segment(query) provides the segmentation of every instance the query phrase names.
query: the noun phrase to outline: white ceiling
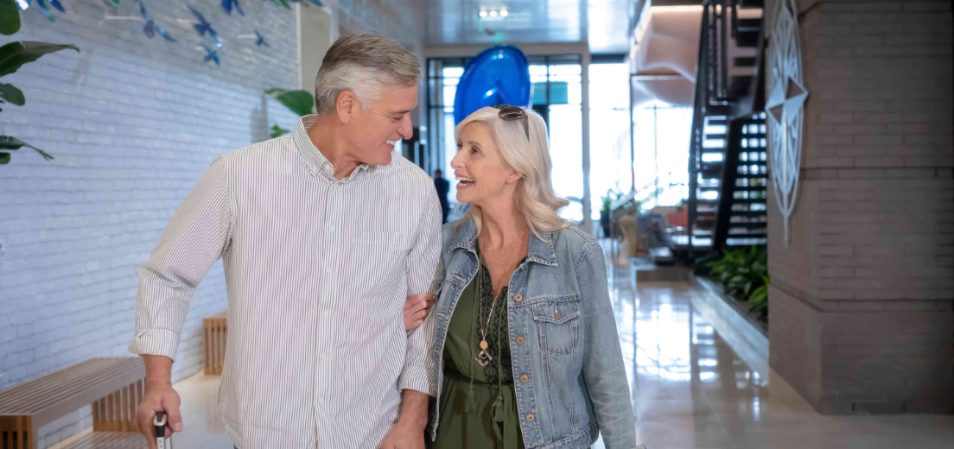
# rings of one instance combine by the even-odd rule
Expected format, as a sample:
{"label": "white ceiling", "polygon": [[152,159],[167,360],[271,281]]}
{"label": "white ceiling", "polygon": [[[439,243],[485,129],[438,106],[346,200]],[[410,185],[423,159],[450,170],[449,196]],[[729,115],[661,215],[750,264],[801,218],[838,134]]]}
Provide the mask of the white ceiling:
{"label": "white ceiling", "polygon": [[[494,44],[494,37],[484,29],[500,33],[504,44],[539,43],[556,44],[586,42],[592,54],[626,53],[628,45],[629,9],[632,0],[426,0],[426,46]],[[505,5],[509,13],[506,18],[482,19],[477,15],[481,7],[498,8]]]}

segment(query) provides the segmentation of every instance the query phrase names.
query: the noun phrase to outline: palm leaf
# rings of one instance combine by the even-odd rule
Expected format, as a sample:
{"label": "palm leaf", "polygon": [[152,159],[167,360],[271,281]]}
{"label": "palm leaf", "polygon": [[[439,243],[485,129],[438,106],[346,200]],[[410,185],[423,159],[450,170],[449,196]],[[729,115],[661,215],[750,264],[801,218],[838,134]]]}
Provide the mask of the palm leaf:
{"label": "palm leaf", "polygon": [[28,41],[18,41],[9,43],[0,47],[0,76],[8,75],[15,72],[23,65],[36,60],[46,54],[66,49],[71,49],[80,52],[76,46],[69,44],[53,44],[44,42]]}
{"label": "palm leaf", "polygon": [[21,90],[10,84],[0,83],[0,102],[7,102],[15,105],[22,106],[25,104],[25,98]]}
{"label": "palm leaf", "polygon": [[17,150],[24,146],[33,149],[45,159],[50,160],[54,159],[54,157],[48,153],[19,139],[12,136],[0,135],[0,151],[3,151],[7,155],[5,163],[9,162],[9,154],[5,151],[10,151]]}
{"label": "palm leaf", "polygon": [[0,0],[0,34],[7,35],[11,35],[15,33],[19,30],[21,25],[18,6],[14,0]]}
{"label": "palm leaf", "polygon": [[300,116],[308,115],[312,113],[314,102],[312,94],[304,90],[288,90],[274,88],[264,91],[273,97],[293,112]]}

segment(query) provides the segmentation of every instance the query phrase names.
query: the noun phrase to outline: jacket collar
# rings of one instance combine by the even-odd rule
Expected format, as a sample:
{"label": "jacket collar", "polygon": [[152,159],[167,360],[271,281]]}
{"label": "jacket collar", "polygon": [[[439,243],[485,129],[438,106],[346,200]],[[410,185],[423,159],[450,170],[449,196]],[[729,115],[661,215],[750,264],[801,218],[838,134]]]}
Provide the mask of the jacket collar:
{"label": "jacket collar", "polygon": [[[554,242],[556,233],[552,231],[540,231],[539,235],[531,233],[528,244],[527,257],[528,261],[550,266],[558,266],[555,253]],[[471,220],[466,218],[462,218],[452,225],[453,226],[452,237],[449,243],[449,249],[462,249],[470,252],[476,255],[476,247],[477,231],[475,223]]]}

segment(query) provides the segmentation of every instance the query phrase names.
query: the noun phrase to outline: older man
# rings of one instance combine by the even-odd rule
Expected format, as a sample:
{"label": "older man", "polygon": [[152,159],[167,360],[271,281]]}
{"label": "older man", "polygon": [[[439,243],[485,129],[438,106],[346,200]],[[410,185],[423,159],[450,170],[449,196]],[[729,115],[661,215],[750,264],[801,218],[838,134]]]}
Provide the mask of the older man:
{"label": "older man", "polygon": [[303,117],[291,134],[228,153],[216,159],[172,219],[150,259],[141,266],[135,336],[129,349],[143,356],[147,370],[146,391],[137,416],[140,427],[148,436],[153,413],[167,410],[173,431],[182,431],[178,394],[171,387],[171,367],[186,313],[195,288],[213,262],[222,257],[227,278],[229,337],[218,403],[229,435],[240,449],[275,448],[422,448],[429,390],[424,363],[432,332],[430,318],[416,331],[406,332],[402,314],[407,296],[425,293],[433,276],[440,248],[441,209],[428,175],[392,151],[398,140],[412,136],[410,113],[417,105],[420,68],[416,57],[396,42],[379,36],[365,34],[340,38],[328,51],[316,78],[316,115]]}

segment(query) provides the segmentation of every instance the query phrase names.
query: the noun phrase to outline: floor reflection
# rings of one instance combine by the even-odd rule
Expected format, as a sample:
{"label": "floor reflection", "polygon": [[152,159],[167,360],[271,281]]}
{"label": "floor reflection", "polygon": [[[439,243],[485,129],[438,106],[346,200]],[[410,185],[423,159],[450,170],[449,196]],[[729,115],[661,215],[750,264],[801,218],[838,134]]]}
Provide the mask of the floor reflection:
{"label": "floor reflection", "polygon": [[711,325],[693,309],[691,298],[701,293],[686,283],[659,282],[634,284],[623,270],[617,269],[615,278],[611,275],[612,295],[637,418],[637,434],[649,448],[681,449],[814,448],[830,449],[875,448],[954,448],[954,415],[852,416],[824,416],[819,414],[772,370],[765,377],[747,365]]}
{"label": "floor reflection", "polygon": [[[685,283],[643,283],[637,287],[621,269],[609,280],[637,421],[637,434],[652,449],[792,449],[817,448],[821,449],[954,448],[954,415],[853,416],[821,416],[773,371],[762,377],[743,362],[713,327],[693,310],[691,298],[699,293]],[[199,375],[176,384],[183,400],[185,432],[176,436],[176,448],[232,448],[225,436],[215,403],[218,377]],[[593,449],[603,449],[603,443],[597,442]]]}

